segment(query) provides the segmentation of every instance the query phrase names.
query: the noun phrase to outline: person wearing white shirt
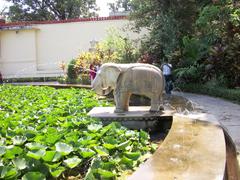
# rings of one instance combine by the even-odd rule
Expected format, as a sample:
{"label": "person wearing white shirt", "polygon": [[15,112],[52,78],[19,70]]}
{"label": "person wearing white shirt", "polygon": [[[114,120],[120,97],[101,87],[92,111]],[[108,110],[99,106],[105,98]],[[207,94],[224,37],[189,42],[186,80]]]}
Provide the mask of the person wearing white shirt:
{"label": "person wearing white shirt", "polygon": [[169,63],[168,62],[166,59],[162,66],[162,69],[165,80],[165,90],[166,94],[170,95],[171,94],[172,86],[172,71],[171,73],[172,69],[172,65]]}

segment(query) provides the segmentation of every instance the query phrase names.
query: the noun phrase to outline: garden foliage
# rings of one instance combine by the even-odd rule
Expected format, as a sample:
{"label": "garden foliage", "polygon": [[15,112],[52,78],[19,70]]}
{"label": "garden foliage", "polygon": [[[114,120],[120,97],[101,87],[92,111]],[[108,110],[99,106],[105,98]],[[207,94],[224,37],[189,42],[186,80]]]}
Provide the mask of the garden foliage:
{"label": "garden foliage", "polygon": [[99,65],[109,62],[122,63],[127,63],[136,62],[139,56],[137,42],[132,40],[127,36],[122,35],[119,31],[113,28],[109,28],[106,38],[99,42],[95,45],[89,51],[80,53],[75,59],[71,60],[68,64],[67,72],[67,76],[62,80],[68,83],[80,83],[85,82],[90,84],[89,79],[88,81],[84,80],[90,78],[88,77],[90,64]]}
{"label": "garden foliage", "polygon": [[92,17],[97,15],[96,11],[97,9],[96,4],[96,0],[70,0],[66,1],[52,0],[51,1],[47,0],[41,1],[43,0],[30,0],[32,1],[26,0],[5,0],[11,3],[8,12],[6,12],[7,17],[12,21],[25,21],[48,20],[62,20],[74,18],[85,17]]}
{"label": "garden foliage", "polygon": [[221,98],[240,104],[240,90],[238,89],[230,89],[222,87],[218,84],[218,80],[217,83],[211,82],[204,84],[194,83],[184,84],[182,83],[178,84],[178,88],[186,92],[197,93],[199,93]]}
{"label": "garden foliage", "polygon": [[111,123],[105,127],[100,121],[91,118],[87,116],[87,112],[95,106],[105,106],[110,104],[105,101],[98,101],[95,95],[92,91],[75,89],[61,89],[57,90],[52,88],[46,87],[16,86],[2,85],[0,89],[0,179],[43,179],[58,178],[63,179],[72,176],[81,179],[85,177],[85,179],[115,179],[123,173],[127,171],[132,170],[142,162],[152,149],[152,145],[149,142],[149,135],[143,131],[135,131],[129,130],[117,123]]}
{"label": "garden foliage", "polygon": [[130,17],[135,23],[135,27],[138,29],[142,27],[148,28],[150,32],[148,37],[142,43],[142,51],[150,54],[155,57],[155,62],[162,63],[165,58],[168,58],[174,66],[176,78],[182,82],[200,82],[205,83],[212,79],[216,81],[224,79],[226,83],[222,85],[232,88],[240,85],[240,17],[240,5],[239,1],[223,0],[215,1],[207,0],[201,1],[181,0],[177,1],[163,0],[131,0],[132,11]]}

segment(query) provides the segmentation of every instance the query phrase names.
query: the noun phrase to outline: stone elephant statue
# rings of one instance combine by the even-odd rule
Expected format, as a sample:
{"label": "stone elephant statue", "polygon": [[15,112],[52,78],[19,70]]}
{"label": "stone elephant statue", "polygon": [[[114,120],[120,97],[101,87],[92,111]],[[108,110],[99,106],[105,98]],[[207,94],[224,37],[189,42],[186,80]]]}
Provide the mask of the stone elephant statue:
{"label": "stone elephant statue", "polygon": [[162,72],[159,68],[149,64],[136,63],[130,64],[126,64],[104,63],[100,68],[92,84],[92,87],[95,92],[100,95],[107,95],[113,90],[114,98],[116,105],[115,113],[120,113],[128,111],[129,103],[130,98],[131,94],[143,95],[151,99],[151,105],[150,112],[156,112],[162,109],[162,96],[164,88],[164,78]]}

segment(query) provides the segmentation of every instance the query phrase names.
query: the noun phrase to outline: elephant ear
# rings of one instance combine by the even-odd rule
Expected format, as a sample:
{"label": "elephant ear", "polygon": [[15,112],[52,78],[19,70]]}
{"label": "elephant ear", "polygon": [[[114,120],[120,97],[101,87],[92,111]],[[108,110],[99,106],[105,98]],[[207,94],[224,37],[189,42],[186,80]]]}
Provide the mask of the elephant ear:
{"label": "elephant ear", "polygon": [[121,73],[121,69],[119,67],[112,65],[107,67],[106,66],[105,73],[105,78],[103,80],[103,88],[112,87],[110,88],[115,89],[117,82],[117,80],[119,76]]}

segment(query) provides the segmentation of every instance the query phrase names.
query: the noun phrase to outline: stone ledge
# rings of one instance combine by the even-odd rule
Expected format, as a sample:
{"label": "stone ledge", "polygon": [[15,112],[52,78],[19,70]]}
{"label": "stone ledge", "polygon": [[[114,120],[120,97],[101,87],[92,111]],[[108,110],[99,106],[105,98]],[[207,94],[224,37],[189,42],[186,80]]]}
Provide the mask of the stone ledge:
{"label": "stone ledge", "polygon": [[99,118],[113,118],[111,119],[120,118],[140,118],[140,119],[157,117],[161,116],[162,117],[167,117],[172,116],[173,111],[163,111],[154,113],[150,113],[149,110],[150,110],[150,106],[130,106],[128,112],[120,113],[114,113],[114,111],[115,107],[94,107],[88,114],[89,116]]}
{"label": "stone ledge", "polygon": [[155,113],[151,113],[149,112],[150,106],[130,106],[128,112],[122,113],[114,113],[114,111],[115,107],[96,107],[91,110],[88,114],[90,117],[98,118],[102,120],[103,124],[108,124],[112,122],[112,121],[116,121],[122,124],[122,125],[131,129],[149,129],[153,130],[157,128],[157,123],[158,125],[159,121],[166,120],[172,120],[172,111],[164,111]]}
{"label": "stone ledge", "polygon": [[151,158],[141,165],[128,179],[132,180],[141,179],[156,180],[154,179],[175,180],[200,180],[211,179],[220,180],[224,179],[226,159],[226,149],[224,135],[222,128],[215,124],[185,117],[173,116],[172,126],[167,136],[164,141]]}

